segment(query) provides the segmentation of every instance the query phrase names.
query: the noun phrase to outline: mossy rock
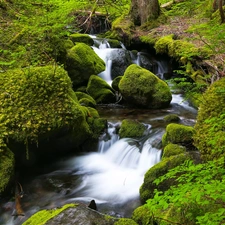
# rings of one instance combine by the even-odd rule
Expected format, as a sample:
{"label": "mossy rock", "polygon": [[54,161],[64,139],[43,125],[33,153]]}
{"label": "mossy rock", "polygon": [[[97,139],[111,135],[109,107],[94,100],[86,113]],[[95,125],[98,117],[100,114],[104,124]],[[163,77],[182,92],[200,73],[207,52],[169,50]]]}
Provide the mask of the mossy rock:
{"label": "mossy rock", "polygon": [[[0,97],[1,111],[0,122],[4,129],[5,139],[9,139],[13,142],[22,144],[27,143],[39,143],[39,146],[52,140],[55,144],[52,150],[56,147],[54,152],[58,151],[57,146],[57,138],[60,134],[58,141],[62,141],[63,137],[67,136],[67,142],[71,141],[76,146],[78,146],[89,137],[91,137],[91,131],[86,119],[86,115],[83,109],[80,105],[74,92],[73,92],[71,80],[67,73],[62,67],[52,66],[45,66],[43,67],[33,67],[22,69],[9,70],[4,73],[0,73],[0,82],[2,91]],[[17,145],[10,146],[10,148],[15,154],[19,154]],[[37,152],[46,151],[43,146],[36,149]]]}
{"label": "mossy rock", "polygon": [[134,220],[127,218],[122,218],[120,219],[113,224],[115,225],[138,225]]}
{"label": "mossy rock", "polygon": [[163,121],[170,122],[179,122],[180,120],[179,116],[176,114],[172,114],[168,115],[163,118],[165,120]]}
{"label": "mossy rock", "polygon": [[155,75],[149,71],[139,66],[132,64],[126,70],[124,74],[119,83],[119,89],[122,95],[124,100],[129,104],[135,106],[146,108],[161,108],[168,107],[172,99],[172,95],[169,87],[165,82],[161,80]]}
{"label": "mossy rock", "polygon": [[169,49],[169,45],[173,43],[174,39],[174,35],[172,34],[162,37],[156,41],[154,47],[155,49],[157,54],[168,54]]}
{"label": "mossy rock", "polygon": [[104,225],[112,225],[119,219],[106,215],[102,214],[97,211],[93,210],[89,208],[83,204],[67,204],[63,206],[62,207],[48,210],[42,210],[38,212],[33,215],[22,224],[25,225],[50,225],[71,224],[82,224],[89,225],[93,224]]}
{"label": "mossy rock", "polygon": [[193,140],[193,136],[195,132],[194,128],[193,127],[180,124],[170,123],[172,124],[167,125],[166,130],[166,134],[165,132],[162,138],[162,143],[164,147],[168,144],[170,143],[183,145],[185,146],[192,145]]}
{"label": "mossy rock", "polygon": [[128,119],[124,119],[122,122],[121,126],[119,130],[119,134],[120,138],[137,137],[141,137],[143,136],[146,129],[145,125],[135,120]]}
{"label": "mossy rock", "polygon": [[75,92],[76,95],[80,104],[84,106],[95,108],[96,106],[96,101],[89,95],[83,92]]}
{"label": "mossy rock", "polygon": [[14,154],[7,148],[2,139],[1,143],[0,154],[0,180],[1,178],[0,185],[0,196],[6,189],[11,182],[13,177],[14,177],[14,169],[15,163]]}
{"label": "mossy rock", "polygon": [[201,154],[203,160],[210,160],[217,159],[225,155],[225,140],[224,129],[225,125],[224,121],[225,115],[224,111],[225,105],[225,78],[223,78],[213,83],[213,85],[207,90],[203,96],[202,101],[200,105],[197,117],[197,121],[194,128],[195,128],[196,132],[194,136],[194,145],[200,150]]}
{"label": "mossy rock", "polygon": [[87,89],[86,89],[88,94],[94,99],[95,99],[96,103],[100,103],[104,104],[113,103],[116,101],[116,97],[114,93],[114,91],[108,83],[97,75],[91,75],[88,82]]}
{"label": "mossy rock", "polygon": [[67,51],[67,54],[65,67],[73,83],[74,90],[80,86],[86,86],[88,82],[89,77],[93,74],[98,74],[103,71],[105,70],[105,64],[103,60],[96,54],[92,48],[87,45],[83,43],[78,43],[72,48]]}
{"label": "mossy rock", "polygon": [[86,44],[90,46],[93,46],[94,45],[94,41],[88,34],[84,34],[76,33],[75,34],[71,34],[69,37],[71,41],[75,44],[77,43],[75,42],[81,42]]}
{"label": "mossy rock", "polygon": [[154,190],[156,189],[163,192],[169,189],[170,187],[171,186],[176,184],[176,183],[175,179],[167,179],[157,185],[154,182],[154,180],[165,174],[171,169],[176,167],[180,165],[185,161],[191,159],[191,157],[189,153],[181,153],[181,154],[173,156],[163,159],[163,160],[152,167],[147,171],[144,178],[144,182],[140,188],[140,197],[142,202],[144,203],[149,199],[154,197]]}
{"label": "mossy rock", "polygon": [[108,42],[111,48],[123,48],[121,46],[121,42],[115,39],[107,39]]}
{"label": "mossy rock", "polygon": [[114,78],[111,85],[112,87],[115,91],[119,91],[119,87],[118,86],[120,81],[122,77],[123,76],[116,76],[118,77]]}
{"label": "mossy rock", "polygon": [[58,61],[63,64],[65,63],[67,52],[67,50],[71,49],[74,45],[72,41],[70,39],[66,39],[66,40],[59,41],[59,43],[57,45],[57,61]]}
{"label": "mossy rock", "polygon": [[131,219],[132,218],[137,224],[144,225],[149,225],[153,223],[151,223],[152,221],[152,215],[153,215],[151,210],[145,205],[143,205],[137,208],[133,211]]}
{"label": "mossy rock", "polygon": [[185,153],[186,149],[184,148],[186,147],[176,144],[169,143],[163,150],[163,154],[162,157],[163,159],[171,156],[178,155],[182,153]]}

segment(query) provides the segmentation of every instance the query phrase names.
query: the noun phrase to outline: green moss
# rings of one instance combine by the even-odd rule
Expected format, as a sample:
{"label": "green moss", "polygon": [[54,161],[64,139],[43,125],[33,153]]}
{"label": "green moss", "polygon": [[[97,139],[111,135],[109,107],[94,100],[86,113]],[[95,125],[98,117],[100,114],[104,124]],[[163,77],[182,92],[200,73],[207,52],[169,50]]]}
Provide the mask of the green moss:
{"label": "green moss", "polygon": [[96,106],[96,101],[89,95],[83,92],[75,92],[76,95],[80,104],[85,106],[89,106],[93,108],[97,107]]}
{"label": "green moss", "polygon": [[87,93],[93,97],[97,103],[114,103],[116,99],[114,92],[114,91],[108,83],[104,80],[98,76],[92,74],[88,82],[87,89]]}
{"label": "green moss", "polygon": [[50,66],[43,67],[34,67],[23,69],[11,70],[0,74],[0,82],[2,91],[0,95],[1,119],[1,123],[5,128],[5,132],[7,137],[23,143],[32,142],[36,142],[44,137],[49,133],[55,132],[64,127],[71,128],[77,128],[74,131],[74,138],[76,138],[76,134],[87,134],[89,131],[83,112],[72,89],[72,82],[64,69],[60,67]]}
{"label": "green moss", "polygon": [[167,144],[163,151],[163,155],[162,157],[163,159],[171,156],[178,155],[182,153],[185,153],[185,147],[183,146],[179,146],[181,145],[169,143],[168,146]]}
{"label": "green moss", "polygon": [[107,39],[108,42],[111,48],[121,48],[121,42],[115,39]]}
{"label": "green moss", "polygon": [[154,45],[157,54],[168,54],[169,50],[169,45],[173,43],[174,39],[173,41],[174,35],[172,34],[170,35],[169,35],[162,37],[155,42],[155,47]]}
{"label": "green moss", "polygon": [[69,36],[70,40],[72,40],[73,43],[80,42],[84,43],[90,46],[92,46],[94,43],[93,39],[89,36],[91,35],[86,34],[74,33],[76,34],[72,34]]}
{"label": "green moss", "polygon": [[143,205],[137,208],[133,211],[132,216],[131,218],[136,222],[139,224],[143,225],[147,225],[151,224],[152,218],[152,213],[150,209],[145,205]]}
{"label": "green moss", "polygon": [[113,224],[115,225],[138,225],[134,220],[126,218],[122,218],[120,219]]}
{"label": "green moss", "polygon": [[151,46],[154,46],[156,42],[157,39],[151,36],[141,36],[140,38],[141,42],[148,44]]}
{"label": "green moss", "polygon": [[179,116],[176,114],[172,114],[165,116],[164,119],[166,122],[179,122],[180,120]]}
{"label": "green moss", "polygon": [[157,185],[153,183],[155,179],[161,176],[166,174],[169,170],[170,169],[174,168],[179,165],[180,165],[186,160],[190,159],[190,155],[186,153],[181,153],[181,154],[169,157],[164,159],[160,162],[149,169],[145,175],[144,180],[144,182],[140,188],[140,196],[141,200],[143,203],[148,199],[153,198],[154,194],[154,190],[156,189],[163,192],[169,189],[171,185],[175,185],[175,180],[171,178],[164,181]]}
{"label": "green moss", "polygon": [[120,81],[122,77],[123,76],[116,76],[118,77],[114,78],[112,84],[111,84],[113,89],[116,91],[119,91],[119,87],[118,86]]}
{"label": "green moss", "polygon": [[0,154],[0,194],[5,191],[6,188],[9,183],[13,180],[12,179],[14,175],[14,168],[15,164],[14,155],[8,148],[3,145],[5,145],[2,139],[1,142],[0,147],[1,145]]}
{"label": "green moss", "polygon": [[165,146],[170,143],[177,144],[185,145],[189,145],[191,144],[193,140],[193,136],[195,132],[193,127],[189,126],[187,126],[180,124],[176,124],[172,123],[166,126],[166,133],[164,134],[162,138],[162,142],[163,146]]}
{"label": "green moss", "polygon": [[128,119],[124,119],[122,122],[121,126],[119,130],[119,134],[120,138],[133,137],[142,137],[146,129],[146,127],[141,123],[135,120]]}
{"label": "green moss", "polygon": [[91,75],[94,74],[98,74],[103,71],[105,70],[105,64],[103,60],[96,54],[92,48],[87,45],[83,43],[77,43],[73,48],[68,50],[66,62],[65,66],[67,71],[73,82],[73,87],[76,88],[80,86],[87,85],[88,80]]}
{"label": "green moss", "polygon": [[207,90],[203,96],[202,101],[199,108],[196,125],[195,126],[196,133],[194,136],[194,143],[201,153],[201,157],[205,160],[212,160],[221,157],[225,155],[225,139],[224,130],[225,126],[224,119],[225,115],[224,111],[225,105],[225,78],[223,78],[217,81]]}
{"label": "green moss", "polygon": [[74,207],[78,206],[75,204],[67,204],[60,208],[49,210],[42,210],[36,213],[32,216],[26,221],[22,224],[25,225],[43,225],[48,221],[56,216],[63,211],[68,208]]}
{"label": "green moss", "polygon": [[138,105],[137,106],[149,108],[160,108],[165,107],[169,105],[172,97],[170,90],[168,86],[165,82],[161,80],[155,75],[149,71],[139,66],[132,64],[126,70],[124,74],[119,83],[119,89],[122,95],[126,102],[134,106]]}

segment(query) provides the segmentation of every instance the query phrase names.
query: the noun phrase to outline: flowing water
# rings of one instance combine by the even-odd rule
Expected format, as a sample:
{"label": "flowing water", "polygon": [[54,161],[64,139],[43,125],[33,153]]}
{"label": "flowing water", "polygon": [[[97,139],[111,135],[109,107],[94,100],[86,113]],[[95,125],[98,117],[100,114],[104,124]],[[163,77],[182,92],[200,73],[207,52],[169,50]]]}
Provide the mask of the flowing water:
{"label": "flowing water", "polygon": [[[0,224],[9,225],[18,225],[31,215],[41,209],[58,207],[66,203],[77,202],[81,202],[87,204],[94,199],[100,212],[119,217],[129,217],[134,209],[140,205],[139,198],[139,189],[143,181],[145,172],[151,167],[159,162],[162,153],[161,146],[161,139],[167,124],[164,120],[164,116],[174,113],[178,115],[181,119],[181,123],[187,125],[194,125],[197,111],[192,107],[178,94],[173,94],[173,98],[170,107],[160,110],[151,110],[124,108],[118,105],[106,106],[99,106],[98,110],[101,117],[107,119],[108,123],[108,129],[99,139],[98,145],[95,151],[91,153],[88,148],[82,155],[71,155],[61,159],[53,164],[40,166],[24,173],[24,178],[19,182],[23,185],[24,196],[21,202],[25,216],[14,217],[14,202],[7,199],[0,203]],[[138,139],[128,138],[120,139],[117,133],[118,128],[123,120],[128,118],[138,120],[146,126],[146,131],[143,137]],[[110,56],[113,51],[106,42],[100,42],[99,47],[94,50],[106,61],[107,68],[100,76],[104,77],[110,84],[111,80],[111,69],[113,58]],[[159,74],[163,73],[162,65],[159,61],[160,67]],[[135,59],[140,64],[140,59]],[[163,63],[165,70],[167,68]]]}

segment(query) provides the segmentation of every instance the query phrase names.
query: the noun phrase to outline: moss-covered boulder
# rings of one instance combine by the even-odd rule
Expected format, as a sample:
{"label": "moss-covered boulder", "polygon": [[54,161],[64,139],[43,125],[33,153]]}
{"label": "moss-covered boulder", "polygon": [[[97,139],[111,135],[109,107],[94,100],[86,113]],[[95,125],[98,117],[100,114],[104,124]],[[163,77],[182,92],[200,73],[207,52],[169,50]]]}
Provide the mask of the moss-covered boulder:
{"label": "moss-covered boulder", "polygon": [[12,181],[14,176],[14,170],[15,162],[14,155],[6,146],[3,141],[2,139],[0,142],[1,145],[0,150],[0,197],[2,193],[6,191],[7,188]]}
{"label": "moss-covered boulder", "polygon": [[80,104],[85,106],[95,108],[96,106],[96,101],[89,95],[83,92],[77,92],[79,91],[75,92],[76,95]]}
{"label": "moss-covered boulder", "polygon": [[163,159],[171,156],[178,155],[182,153],[185,153],[186,149],[184,148],[186,147],[176,144],[169,143],[163,150],[163,154],[162,157]]}
{"label": "moss-covered boulder", "polygon": [[71,224],[81,224],[90,225],[94,224],[103,225],[112,225],[119,219],[113,217],[102,214],[96,211],[89,208],[83,204],[68,204],[61,207],[49,210],[42,210],[38,212],[33,215],[22,224],[25,225],[50,225]]}
{"label": "moss-covered boulder", "polygon": [[142,202],[145,203],[147,199],[152,198],[153,198],[154,194],[154,190],[156,189],[159,191],[164,191],[168,190],[170,186],[175,184],[175,180],[171,178],[172,179],[169,179],[165,180],[158,185],[154,184],[154,180],[161,176],[166,174],[169,170],[176,167],[181,164],[185,161],[189,159],[191,159],[191,157],[189,153],[181,153],[181,154],[169,157],[164,159],[160,162],[149,169],[146,173],[144,178],[144,182],[140,188],[140,197]]}
{"label": "moss-covered boulder", "polygon": [[183,145],[186,146],[191,146],[193,141],[193,136],[195,132],[195,131],[193,127],[180,124],[170,123],[172,124],[167,125],[165,134],[163,135],[162,139],[162,143],[164,147],[168,144],[170,143]]}
{"label": "moss-covered boulder", "polygon": [[89,78],[92,74],[98,74],[103,71],[105,70],[105,64],[103,60],[96,54],[92,48],[87,45],[83,43],[78,43],[72,48],[67,51],[67,53],[65,67],[73,83],[73,87],[76,88],[80,86],[86,86]]}
{"label": "moss-covered boulder", "polygon": [[165,82],[161,80],[155,75],[149,71],[134,64],[131,64],[126,70],[122,78],[119,83],[119,89],[123,97],[128,104],[135,106],[147,108],[163,108],[169,106],[172,99],[172,95],[168,86]]}
{"label": "moss-covered boulder", "polygon": [[119,91],[119,87],[118,86],[120,81],[122,77],[123,76],[116,76],[118,77],[114,78],[111,85],[112,87],[115,91]]}
{"label": "moss-covered boulder", "polygon": [[194,143],[201,153],[202,158],[205,160],[212,160],[221,157],[225,155],[225,121],[224,123],[225,113],[224,109],[225,107],[225,78],[222,78],[214,83],[205,93],[202,99],[198,113],[197,120],[195,127],[196,132],[194,136]]}
{"label": "moss-covered boulder", "polygon": [[108,83],[104,80],[98,76],[94,75],[91,75],[88,82],[87,89],[86,89],[88,94],[94,99],[95,99],[96,103],[100,103],[104,104],[111,103],[115,103],[116,99],[116,97],[114,93],[114,91]]}
{"label": "moss-covered boulder", "polygon": [[86,44],[90,46],[92,46],[94,43],[93,39],[89,36],[91,35],[86,34],[74,33],[75,34],[71,34],[69,37],[69,38],[75,45],[76,43],[77,42],[81,42]]}
{"label": "moss-covered boulder", "polygon": [[[61,151],[64,152],[73,148],[78,147],[85,141],[93,136],[93,132],[87,122],[89,116],[85,107],[80,105],[74,92],[73,92],[71,80],[64,68],[52,66],[46,66],[44,67],[33,67],[24,69],[10,70],[0,74],[1,93],[0,95],[1,113],[0,120],[2,128],[4,128],[4,140],[8,139],[10,148],[17,156],[26,156],[24,148],[27,144],[29,152],[35,151],[35,154],[45,154],[45,156],[52,151],[56,154]],[[18,142],[24,146],[19,152]],[[29,158],[29,153],[26,157]],[[37,142],[39,147],[37,149]]]}
{"label": "moss-covered boulder", "polygon": [[120,138],[125,138],[132,137],[130,138],[137,137],[141,137],[143,136],[146,129],[145,125],[141,123],[136,120],[128,119],[124,119],[122,122],[121,126],[119,130],[119,134]]}
{"label": "moss-covered boulder", "polygon": [[179,122],[180,120],[179,116],[176,114],[172,114],[168,115],[163,118],[164,120],[164,121],[172,123],[170,122]]}
{"label": "moss-covered boulder", "polygon": [[134,221],[134,220],[127,218],[120,218],[119,220],[114,223],[114,225],[137,225],[139,224]]}
{"label": "moss-covered boulder", "polygon": [[152,217],[153,215],[151,210],[145,205],[143,205],[137,208],[133,211],[132,216],[131,218],[140,225],[152,225],[153,220]]}

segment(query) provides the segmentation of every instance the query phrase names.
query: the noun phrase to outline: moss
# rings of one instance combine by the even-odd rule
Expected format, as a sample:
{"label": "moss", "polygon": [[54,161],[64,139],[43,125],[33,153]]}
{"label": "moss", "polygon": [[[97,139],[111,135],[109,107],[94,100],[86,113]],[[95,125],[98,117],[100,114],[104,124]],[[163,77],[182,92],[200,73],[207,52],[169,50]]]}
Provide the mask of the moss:
{"label": "moss", "polygon": [[131,218],[137,223],[141,225],[150,225],[152,221],[152,213],[150,209],[145,205],[143,205],[137,208],[133,211],[132,216]]}
{"label": "moss", "polygon": [[111,48],[121,48],[121,42],[115,39],[109,39],[107,40]]}
{"label": "moss", "polygon": [[60,213],[66,209],[71,207],[75,207],[78,205],[74,204],[67,204],[60,208],[49,210],[42,210],[36,213],[32,216],[26,221],[22,224],[25,225],[43,225],[48,221],[53,218]]}
{"label": "moss", "polygon": [[134,220],[126,218],[122,218],[120,219],[113,224],[115,225],[138,225]]}
{"label": "moss", "polygon": [[43,67],[34,67],[23,69],[11,70],[0,74],[0,82],[2,91],[0,96],[1,116],[1,124],[6,128],[5,132],[8,138],[24,143],[31,142],[36,142],[41,140],[51,134],[58,131],[63,128],[71,129],[76,128],[73,132],[74,137],[77,141],[77,144],[83,138],[89,133],[89,128],[81,107],[79,104],[75,94],[72,89],[72,83],[68,75],[62,67],[49,66]]}
{"label": "moss", "polygon": [[86,106],[91,106],[89,107],[95,108],[96,106],[96,101],[89,95],[85,93],[81,92],[75,92],[76,95],[80,104]]}
{"label": "moss", "polygon": [[112,84],[111,84],[113,89],[116,91],[119,91],[119,87],[118,86],[120,81],[122,77],[123,76],[116,76],[118,77],[114,78]]}
{"label": "moss", "polygon": [[124,119],[122,122],[121,126],[119,130],[119,134],[120,138],[131,137],[142,137],[146,129],[146,127],[141,123],[135,120],[128,119]]}
{"label": "moss", "polygon": [[8,148],[4,146],[3,140],[1,141],[0,158],[0,195],[4,192],[10,182],[11,182],[14,175],[14,168],[15,164],[14,155]]}
{"label": "moss", "polygon": [[193,136],[195,132],[193,127],[180,124],[170,123],[172,124],[167,125],[166,129],[166,133],[164,134],[162,138],[162,142],[163,146],[165,146],[170,143],[177,144],[185,145],[189,145],[192,144],[193,138]]}
{"label": "moss", "polygon": [[76,34],[71,34],[69,37],[70,39],[73,43],[80,42],[84,43],[90,46],[92,46],[94,43],[93,39],[87,34],[74,33]]}
{"label": "moss", "polygon": [[185,153],[185,147],[183,146],[179,146],[181,145],[169,143],[168,146],[167,144],[163,151],[163,155],[162,157],[163,159],[171,156],[178,155],[182,153]]}
{"label": "moss", "polygon": [[146,173],[144,178],[144,182],[140,188],[140,196],[141,200],[143,203],[148,199],[153,198],[154,194],[154,190],[156,189],[163,192],[167,190],[168,190],[171,185],[175,185],[175,180],[171,178],[172,179],[169,179],[165,180],[158,185],[154,184],[154,180],[159,177],[166,174],[169,170],[170,169],[174,168],[179,165],[180,165],[186,160],[190,159],[190,155],[187,153],[183,153],[178,155],[172,156],[168,158],[163,159],[162,161],[150,168]]}
{"label": "moss", "polygon": [[93,97],[97,103],[114,103],[116,99],[114,92],[114,91],[108,83],[104,80],[98,76],[94,75],[92,75],[89,80],[88,82],[87,89],[87,93]]}
{"label": "moss", "polygon": [[170,122],[179,122],[180,120],[179,116],[176,114],[172,114],[168,115],[163,118],[165,120],[163,121]]}
{"label": "moss", "polygon": [[169,105],[172,97],[170,90],[168,86],[165,82],[161,80],[155,75],[146,69],[143,68],[132,63],[126,70],[124,74],[119,83],[119,89],[125,101],[129,104],[136,106],[144,107],[149,108],[160,108],[165,107]]}
{"label": "moss", "polygon": [[224,119],[225,113],[224,115],[225,101],[225,78],[223,78],[217,81],[207,90],[203,96],[202,101],[200,105],[197,117],[197,121],[195,127],[196,132],[194,136],[194,143],[201,153],[202,158],[205,160],[212,160],[221,157],[225,155],[225,139],[224,130],[225,126]]}
{"label": "moss", "polygon": [[157,40],[157,39],[151,36],[141,36],[140,38],[141,42],[148,44],[151,46],[154,46]]}
{"label": "moss", "polygon": [[83,43],[77,43],[72,49],[68,50],[65,68],[66,68],[67,71],[73,82],[73,87],[76,88],[80,86],[87,85],[88,80],[91,75],[94,74],[98,74],[103,71],[105,70],[105,64],[103,60],[96,54],[92,48],[87,45]]}
{"label": "moss", "polygon": [[169,49],[169,45],[173,43],[174,39],[173,41],[174,35],[172,34],[170,35],[169,35],[162,37],[155,42],[155,47],[154,45],[157,54],[168,54]]}

